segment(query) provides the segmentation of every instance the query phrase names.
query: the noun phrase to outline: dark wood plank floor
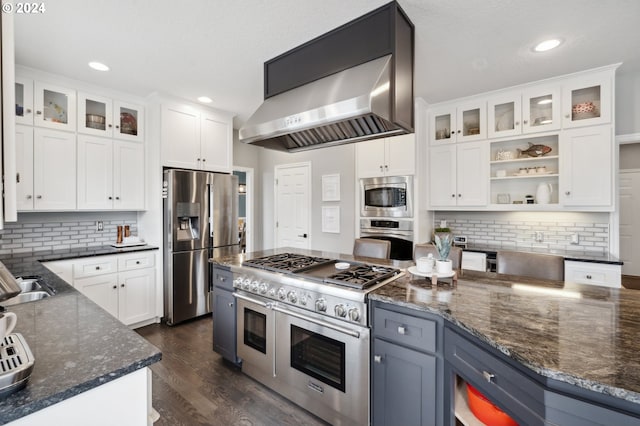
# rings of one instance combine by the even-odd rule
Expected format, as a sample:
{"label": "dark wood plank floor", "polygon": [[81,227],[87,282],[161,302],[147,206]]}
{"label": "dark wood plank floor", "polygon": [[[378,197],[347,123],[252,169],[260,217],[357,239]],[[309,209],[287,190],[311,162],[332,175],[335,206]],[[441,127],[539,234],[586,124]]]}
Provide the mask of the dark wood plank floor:
{"label": "dark wood plank floor", "polygon": [[640,290],[640,276],[622,275],[622,279],[621,282],[624,288],[633,289]]}
{"label": "dark wood plank floor", "polygon": [[326,425],[326,423],[245,375],[241,371],[225,361],[216,353],[212,351],[212,320],[209,316],[171,327],[161,324],[155,324],[135,330],[162,351],[162,361],[151,366],[153,374],[153,406],[160,414],[160,419],[153,426],[238,425],[248,426],[257,425]]}

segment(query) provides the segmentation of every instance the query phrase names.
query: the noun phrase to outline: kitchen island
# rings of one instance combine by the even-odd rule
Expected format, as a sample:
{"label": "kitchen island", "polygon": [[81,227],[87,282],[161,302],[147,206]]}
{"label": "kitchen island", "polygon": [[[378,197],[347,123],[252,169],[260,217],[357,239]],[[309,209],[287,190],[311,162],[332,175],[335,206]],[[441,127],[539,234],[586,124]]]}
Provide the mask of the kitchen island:
{"label": "kitchen island", "polygon": [[[426,316],[431,328],[423,328],[424,335],[407,345],[412,351],[425,355],[436,371],[428,380],[438,383],[434,393],[441,414],[433,417],[433,424],[455,424],[454,417],[458,382],[462,378],[481,386],[480,382],[467,371],[462,371],[459,347],[468,340],[471,346],[464,346],[487,356],[488,366],[496,358],[499,373],[513,369],[511,379],[498,382],[532,383],[528,389],[514,391],[535,396],[529,403],[534,409],[532,413],[511,410],[511,400],[501,400],[498,393],[485,392],[500,406],[525,424],[544,424],[545,419],[564,419],[577,413],[562,411],[559,405],[578,412],[587,419],[572,419],[560,424],[605,424],[597,421],[598,416],[609,416],[608,424],[636,424],[640,423],[640,334],[640,293],[632,290],[544,281],[486,273],[465,272],[456,285],[444,282],[433,288],[429,280],[411,275],[405,268],[413,263],[370,259],[357,259],[402,268],[406,275],[368,293],[372,333],[372,407],[376,408],[375,398],[379,391],[375,368],[385,364],[384,357],[377,358],[376,341],[395,344],[393,339],[384,336],[386,323],[400,325],[403,334],[400,339],[411,338],[412,328],[404,325],[399,317],[376,315],[376,310],[387,311],[420,320]],[[245,259],[284,252],[290,252],[353,261],[352,255],[286,248],[219,258],[214,261],[222,267],[238,265]],[[432,344],[422,339],[430,333],[434,335]],[[373,412],[373,424],[384,424]],[[625,418],[619,423],[612,417],[618,414]],[[416,390],[415,395],[429,395]]]}
{"label": "kitchen island", "polygon": [[150,379],[147,367],[161,359],[161,352],[156,348],[42,265],[40,261],[69,259],[82,256],[97,256],[131,252],[137,250],[156,250],[155,246],[144,246],[125,250],[108,247],[94,249],[53,251],[24,255],[4,256],[1,260],[14,275],[39,276],[45,284],[55,290],[55,295],[39,301],[10,306],[8,310],[17,314],[18,322],[14,331],[23,335],[35,358],[35,366],[25,388],[0,399],[0,424],[32,425],[45,424],[114,424],[115,420],[122,424],[147,424],[150,407]]}

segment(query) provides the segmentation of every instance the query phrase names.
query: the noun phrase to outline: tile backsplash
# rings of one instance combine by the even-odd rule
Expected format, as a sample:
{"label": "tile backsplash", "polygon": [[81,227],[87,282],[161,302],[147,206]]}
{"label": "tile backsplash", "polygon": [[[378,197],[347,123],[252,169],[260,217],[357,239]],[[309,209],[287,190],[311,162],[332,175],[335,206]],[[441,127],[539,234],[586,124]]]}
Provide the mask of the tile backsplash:
{"label": "tile backsplash", "polygon": [[[53,215],[49,218],[45,213],[35,217],[20,217],[17,223],[5,223],[5,229],[0,232],[0,254],[28,253],[37,251],[101,246],[116,243],[117,225],[130,225],[131,235],[137,235],[137,223],[135,214],[124,213],[119,215],[112,214],[106,217],[94,218],[89,215],[79,214],[75,216],[63,215]],[[101,220],[104,227],[103,231],[97,231],[96,220]]]}
{"label": "tile backsplash", "polygon": [[[463,235],[467,237],[469,244],[509,249],[537,248],[555,250],[580,251],[594,253],[609,253],[609,221],[599,215],[577,215],[547,214],[523,216],[496,213],[495,215],[479,215],[444,212],[438,212],[435,216],[435,225],[439,226],[441,220],[445,220],[454,235]],[[574,234],[579,239],[577,244],[571,244]],[[541,241],[536,241],[536,233],[541,233]]]}

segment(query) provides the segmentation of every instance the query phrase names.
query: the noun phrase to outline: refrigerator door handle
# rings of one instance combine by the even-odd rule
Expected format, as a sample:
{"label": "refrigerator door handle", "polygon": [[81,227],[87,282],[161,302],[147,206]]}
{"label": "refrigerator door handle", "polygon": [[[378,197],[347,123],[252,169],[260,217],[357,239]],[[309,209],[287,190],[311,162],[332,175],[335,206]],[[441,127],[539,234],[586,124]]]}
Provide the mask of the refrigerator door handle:
{"label": "refrigerator door handle", "polygon": [[214,226],[213,220],[214,214],[214,188],[213,184],[208,184],[209,210],[209,215],[208,219],[209,223],[209,238],[213,238],[214,234],[214,230],[213,226]]}

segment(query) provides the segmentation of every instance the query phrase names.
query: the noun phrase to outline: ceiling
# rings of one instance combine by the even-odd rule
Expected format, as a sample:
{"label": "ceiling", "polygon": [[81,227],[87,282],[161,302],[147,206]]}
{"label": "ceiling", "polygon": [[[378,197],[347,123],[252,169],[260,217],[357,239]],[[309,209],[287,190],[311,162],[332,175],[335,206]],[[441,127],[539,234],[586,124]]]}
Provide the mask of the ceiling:
{"label": "ceiling", "polygon": [[[203,94],[213,99],[211,106],[236,113],[235,127],[239,127],[263,101],[263,62],[389,2],[384,0],[195,0],[57,0],[45,2],[46,12],[39,15],[15,15],[16,63],[141,96],[159,92],[192,100]],[[640,6],[639,0],[445,0],[398,0],[416,27],[415,94],[432,103],[623,61],[620,73],[640,73],[640,32],[637,28]],[[564,39],[564,43],[557,49],[544,53],[533,53],[531,47],[537,42],[551,37]],[[111,66],[111,71],[102,73],[89,69],[86,64],[93,59]]]}

